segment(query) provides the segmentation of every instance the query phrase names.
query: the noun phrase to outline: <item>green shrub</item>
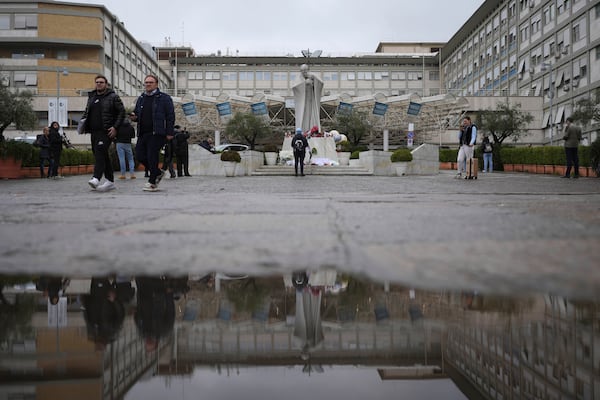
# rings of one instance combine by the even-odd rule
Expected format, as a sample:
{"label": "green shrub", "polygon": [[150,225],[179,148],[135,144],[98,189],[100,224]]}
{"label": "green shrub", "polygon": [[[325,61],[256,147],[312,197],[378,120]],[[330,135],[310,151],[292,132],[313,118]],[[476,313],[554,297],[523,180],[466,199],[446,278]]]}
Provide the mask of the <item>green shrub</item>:
{"label": "green shrub", "polygon": [[592,143],[590,147],[590,165],[596,172],[597,176],[600,176],[600,137],[593,142]]}
{"label": "green shrub", "polygon": [[412,155],[409,149],[403,148],[401,148],[396,150],[391,154],[390,158],[391,162],[407,162],[412,161]]}
{"label": "green shrub", "polygon": [[356,150],[352,152],[351,151],[350,159],[359,159],[360,150]]}
{"label": "green shrub", "polygon": [[221,161],[230,161],[237,162],[237,163],[241,162],[241,157],[239,153],[239,152],[233,150],[229,150],[221,153],[220,157]]}
{"label": "green shrub", "polygon": [[591,150],[590,146],[579,146],[578,150],[579,164],[580,166],[585,167],[589,167],[591,164],[590,160],[591,158]]}
{"label": "green shrub", "polygon": [[455,162],[457,161],[458,151],[457,149],[440,149],[439,152],[439,161],[442,162]]}
{"label": "green shrub", "polygon": [[11,157],[16,160],[20,160],[25,164],[29,163],[31,159],[33,154],[34,146],[28,143],[20,141],[10,140],[5,140],[0,143],[0,158],[5,159]]}

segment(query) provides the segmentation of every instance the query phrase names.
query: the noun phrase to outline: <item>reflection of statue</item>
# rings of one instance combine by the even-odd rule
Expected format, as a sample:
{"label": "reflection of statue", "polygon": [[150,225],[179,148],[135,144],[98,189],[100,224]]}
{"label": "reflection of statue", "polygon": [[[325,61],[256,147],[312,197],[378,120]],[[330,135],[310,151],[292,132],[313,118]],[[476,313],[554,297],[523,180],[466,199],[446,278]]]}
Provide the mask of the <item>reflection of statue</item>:
{"label": "reflection of statue", "polygon": [[293,87],[294,98],[295,102],[295,108],[296,128],[301,128],[303,132],[307,132],[316,125],[321,133],[320,114],[320,107],[321,95],[323,87],[323,82],[316,76],[310,72],[307,64],[301,66],[302,81]]}

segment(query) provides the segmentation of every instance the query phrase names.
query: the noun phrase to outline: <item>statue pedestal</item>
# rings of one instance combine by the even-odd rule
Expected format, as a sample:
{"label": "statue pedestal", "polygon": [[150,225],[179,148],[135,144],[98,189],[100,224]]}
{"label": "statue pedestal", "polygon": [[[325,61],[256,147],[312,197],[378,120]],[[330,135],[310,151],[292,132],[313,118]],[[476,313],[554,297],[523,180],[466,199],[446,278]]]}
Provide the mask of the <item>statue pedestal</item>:
{"label": "statue pedestal", "polygon": [[[317,155],[313,154],[312,158],[328,159],[337,163],[339,162],[335,143],[333,137],[317,137],[309,138],[308,142],[311,149],[317,149]],[[292,150],[291,143],[293,137],[285,137],[282,147],[282,150]]]}

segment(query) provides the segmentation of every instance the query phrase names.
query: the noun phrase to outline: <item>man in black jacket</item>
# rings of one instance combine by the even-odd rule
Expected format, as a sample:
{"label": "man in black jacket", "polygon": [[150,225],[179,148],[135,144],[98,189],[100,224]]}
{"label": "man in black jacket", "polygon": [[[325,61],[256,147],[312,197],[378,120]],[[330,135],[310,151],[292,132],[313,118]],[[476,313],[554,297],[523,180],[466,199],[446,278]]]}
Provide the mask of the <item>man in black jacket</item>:
{"label": "man in black jacket", "polygon": [[190,136],[186,129],[180,130],[178,124],[175,127],[175,135],[173,140],[177,162],[177,177],[185,176],[184,175],[188,177],[191,176],[189,172],[189,157],[188,140]]}
{"label": "man in black jacket", "polygon": [[[112,141],[116,138],[117,130],[123,122],[125,115],[125,109],[121,99],[114,91],[108,87],[108,82],[106,77],[102,75],[98,75],[95,79],[95,85],[96,89],[90,92],[86,108],[82,118],[85,118],[84,133],[91,133],[92,144],[92,148],[95,158],[95,164],[93,177],[88,183],[93,190],[103,191],[107,191],[115,189],[114,180],[114,175],[109,156],[109,148]],[[107,180],[101,185],[99,184],[103,174]]]}
{"label": "man in black jacket", "polygon": [[306,148],[309,148],[308,142],[301,128],[297,128],[296,133],[292,139],[292,147],[294,156],[295,174],[297,177],[299,168],[301,176],[305,176],[304,173],[304,163]]}

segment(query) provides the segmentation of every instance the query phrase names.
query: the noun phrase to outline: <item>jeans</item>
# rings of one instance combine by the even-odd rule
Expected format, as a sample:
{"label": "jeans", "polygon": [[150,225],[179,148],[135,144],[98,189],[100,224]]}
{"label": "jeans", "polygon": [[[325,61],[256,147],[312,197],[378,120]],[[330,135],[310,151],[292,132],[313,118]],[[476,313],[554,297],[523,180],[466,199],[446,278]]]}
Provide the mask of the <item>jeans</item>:
{"label": "jeans", "polygon": [[53,161],[51,158],[47,157],[40,157],[40,170],[41,178],[44,178],[44,169],[45,163],[47,160],[48,164],[48,172],[47,176],[50,178],[53,167]]}
{"label": "jeans", "polygon": [[483,153],[483,160],[484,164],[483,171],[486,172],[492,172],[493,170],[493,153]]}
{"label": "jeans", "polygon": [[130,174],[134,174],[134,167],[133,152],[132,147],[130,143],[116,143],[116,148],[119,160],[120,165],[120,169],[121,175],[125,175],[128,165]]}

